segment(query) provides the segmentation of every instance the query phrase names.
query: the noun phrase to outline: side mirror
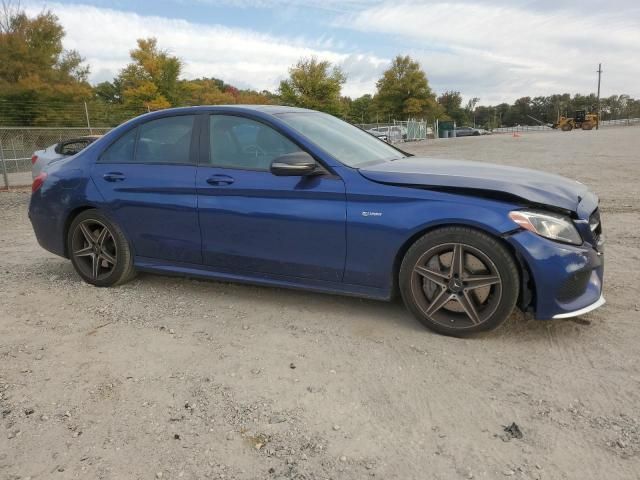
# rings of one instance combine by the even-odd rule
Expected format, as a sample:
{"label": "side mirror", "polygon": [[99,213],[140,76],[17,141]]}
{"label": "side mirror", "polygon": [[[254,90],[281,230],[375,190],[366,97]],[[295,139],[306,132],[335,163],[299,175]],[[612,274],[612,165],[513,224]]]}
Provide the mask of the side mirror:
{"label": "side mirror", "polygon": [[271,164],[270,170],[272,174],[279,176],[305,176],[316,172],[317,164],[311,155],[305,152],[296,152],[288,154],[282,155],[274,159]]}

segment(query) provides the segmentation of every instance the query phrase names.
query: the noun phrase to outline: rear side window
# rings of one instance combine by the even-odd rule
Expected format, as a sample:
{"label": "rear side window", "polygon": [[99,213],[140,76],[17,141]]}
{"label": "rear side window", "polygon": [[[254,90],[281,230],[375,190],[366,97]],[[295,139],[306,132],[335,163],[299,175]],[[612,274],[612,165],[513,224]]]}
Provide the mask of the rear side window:
{"label": "rear side window", "polygon": [[173,164],[190,164],[190,149],[194,120],[193,115],[162,118],[145,123],[123,135],[104,152],[100,160],[102,163]]}
{"label": "rear side window", "polygon": [[189,154],[194,120],[194,115],[163,118],[148,122],[140,126],[135,155],[135,163],[191,163]]}
{"label": "rear side window", "polygon": [[122,136],[105,151],[100,158],[100,162],[105,163],[133,163],[135,142],[137,134],[137,128],[134,128]]}

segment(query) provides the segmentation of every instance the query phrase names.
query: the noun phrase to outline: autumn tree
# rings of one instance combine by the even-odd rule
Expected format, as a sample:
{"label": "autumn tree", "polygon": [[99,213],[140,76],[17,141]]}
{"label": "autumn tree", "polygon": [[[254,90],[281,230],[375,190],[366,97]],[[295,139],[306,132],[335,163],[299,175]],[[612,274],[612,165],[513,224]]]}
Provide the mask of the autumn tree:
{"label": "autumn tree", "polygon": [[183,102],[184,105],[207,105],[228,104],[235,103],[235,98],[230,92],[222,91],[225,87],[224,83],[214,78],[203,78],[188,81],[186,80],[182,81],[181,86]]}
{"label": "autumn tree", "polygon": [[289,78],[280,82],[279,93],[282,104],[318,110],[339,116],[342,112],[342,107],[340,94],[342,86],[346,81],[346,76],[339,67],[333,66],[327,61],[320,61],[314,57],[306,59],[301,59],[289,71]]}
{"label": "autumn tree", "polygon": [[61,111],[57,107],[67,105],[71,102],[80,102],[90,96],[91,89],[87,81],[89,70],[79,53],[73,50],[64,50],[62,44],[64,30],[55,15],[49,11],[44,11],[31,19],[17,4],[3,1],[0,10],[0,117],[4,123],[10,123],[16,125],[36,125],[54,122],[61,125],[71,120],[70,116],[81,118],[80,112],[72,112],[68,109]]}
{"label": "autumn tree", "polygon": [[155,38],[137,39],[137,48],[130,52],[132,62],[127,65],[120,73],[118,78],[121,84],[123,103],[135,107],[144,107],[151,110],[166,108],[176,104],[180,98],[180,85],[179,78],[182,67],[182,62],[178,57],[170,55],[167,51],[160,49]]}
{"label": "autumn tree", "polygon": [[441,114],[440,109],[435,100],[435,96],[429,86],[425,72],[421,69],[420,64],[409,57],[399,55],[393,60],[390,68],[386,70],[376,84],[377,88],[375,99],[379,111],[384,117],[389,116],[395,119],[404,119],[422,117],[432,117]]}

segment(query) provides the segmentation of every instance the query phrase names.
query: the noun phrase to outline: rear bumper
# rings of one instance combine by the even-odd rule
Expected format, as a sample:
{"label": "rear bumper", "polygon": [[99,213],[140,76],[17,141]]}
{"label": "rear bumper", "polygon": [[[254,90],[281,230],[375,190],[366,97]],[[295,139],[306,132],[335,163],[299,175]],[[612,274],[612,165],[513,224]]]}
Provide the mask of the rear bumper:
{"label": "rear bumper", "polygon": [[31,195],[28,213],[29,218],[37,240],[40,246],[50,252],[60,256],[65,257],[65,250],[63,228],[63,222],[51,209],[49,203],[43,200],[41,190],[40,190]]}
{"label": "rear bumper", "polygon": [[582,246],[567,245],[549,240],[527,231],[521,231],[506,239],[520,255],[528,268],[532,278],[534,293],[532,307],[536,319],[566,318],[581,315],[593,310],[604,304],[602,295],[604,268],[604,255],[586,243]]}

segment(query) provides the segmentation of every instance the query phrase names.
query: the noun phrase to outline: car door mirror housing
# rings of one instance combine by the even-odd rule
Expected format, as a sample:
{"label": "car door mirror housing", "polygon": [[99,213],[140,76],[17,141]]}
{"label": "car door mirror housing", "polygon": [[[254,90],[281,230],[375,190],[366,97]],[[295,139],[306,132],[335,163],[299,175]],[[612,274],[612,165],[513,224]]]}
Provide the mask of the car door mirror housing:
{"label": "car door mirror housing", "polygon": [[294,152],[277,157],[272,162],[270,168],[271,173],[278,176],[306,176],[317,172],[318,165],[314,158],[309,154],[305,152]]}

